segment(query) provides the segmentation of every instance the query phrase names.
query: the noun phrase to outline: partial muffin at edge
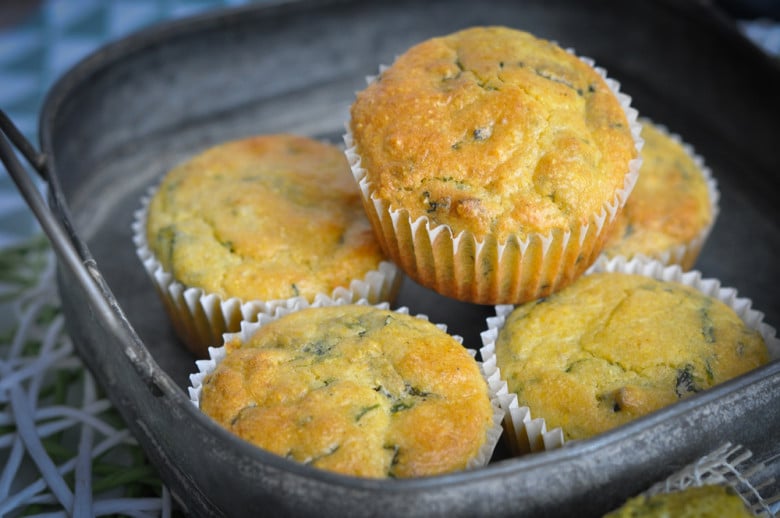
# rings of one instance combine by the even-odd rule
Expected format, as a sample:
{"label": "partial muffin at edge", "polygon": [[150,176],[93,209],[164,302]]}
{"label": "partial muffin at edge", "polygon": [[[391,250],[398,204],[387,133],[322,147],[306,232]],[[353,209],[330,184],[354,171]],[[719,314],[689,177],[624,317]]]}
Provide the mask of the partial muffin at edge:
{"label": "partial muffin at edge", "polygon": [[685,271],[692,268],[715,222],[718,212],[719,194],[716,183],[703,159],[676,135],[646,119],[641,119],[644,144],[641,151],[642,163],[638,180],[623,210],[619,216],[603,252],[608,258],[620,255],[630,258],[639,255],[659,260],[667,264],[679,264]]}
{"label": "partial muffin at edge", "polygon": [[606,514],[604,518],[749,518],[756,516],[748,508],[740,496],[730,486],[712,484],[697,486],[691,486],[680,490],[648,496],[641,495],[630,499],[617,509]]}

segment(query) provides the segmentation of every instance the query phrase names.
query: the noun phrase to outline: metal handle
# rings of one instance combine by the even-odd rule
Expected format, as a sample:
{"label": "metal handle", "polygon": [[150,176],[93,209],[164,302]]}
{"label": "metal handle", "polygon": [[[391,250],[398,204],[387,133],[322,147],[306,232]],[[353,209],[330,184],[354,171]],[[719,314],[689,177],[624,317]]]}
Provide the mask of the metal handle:
{"label": "metal handle", "polygon": [[[49,178],[47,157],[42,153],[38,152],[13,123],[4,111],[0,110],[0,159],[49,239],[54,250],[62,264],[75,274],[86,288],[93,290],[93,297],[101,298],[101,290],[95,285],[94,278],[89,272],[92,259],[84,259],[67,230],[59,221],[49,208],[28,172],[19,161],[12,145],[16,147],[51,189],[52,184]],[[55,193],[54,198],[59,200]]]}
{"label": "metal handle", "polygon": [[[138,346],[142,343],[133,330],[99,271],[94,259],[70,226],[65,201],[56,179],[49,171],[47,156],[35,150],[4,112],[0,109],[0,159],[36,217],[50,241],[59,261],[59,265],[67,268],[77,279],[91,305],[91,310],[96,316],[96,320],[108,325],[123,327],[117,334],[130,337],[134,350],[125,352],[132,360],[144,382],[154,394],[160,396],[180,393],[178,388],[169,377],[158,375],[159,369],[147,350]],[[53,206],[65,215],[62,223],[48,207],[35,184],[17,158],[11,143],[21,152],[48,185]]]}
{"label": "metal handle", "polygon": [[[6,113],[0,110],[0,130],[8,138],[33,166],[38,173],[45,179],[46,171],[46,158],[42,153],[38,153],[22,134],[9,118]],[[7,151],[4,147],[3,152]],[[5,158],[2,162],[6,163]]]}

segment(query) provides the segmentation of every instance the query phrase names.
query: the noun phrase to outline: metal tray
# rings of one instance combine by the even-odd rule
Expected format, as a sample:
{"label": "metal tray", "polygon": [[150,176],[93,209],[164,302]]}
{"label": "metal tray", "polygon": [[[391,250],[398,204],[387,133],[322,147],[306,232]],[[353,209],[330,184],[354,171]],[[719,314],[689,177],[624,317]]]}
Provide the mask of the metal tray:
{"label": "metal tray", "polygon": [[[184,389],[194,368],[193,358],[176,341],[159,302],[133,250],[130,223],[143,193],[171,166],[196,151],[221,141],[264,132],[294,132],[340,142],[350,103],[368,76],[415,42],[471,25],[501,24],[527,30],[593,58],[620,82],[642,114],[682,135],[706,159],[721,187],[721,215],[697,266],[708,277],[717,277],[764,312],[769,325],[780,323],[780,300],[777,295],[780,236],[775,199],[779,184],[780,66],[742,37],[728,20],[701,2],[597,0],[455,1],[303,1],[249,6],[163,24],[104,47],[71,70],[51,89],[42,112],[38,166],[50,186],[48,209],[55,217],[39,214],[60,256],[58,281],[69,331],[78,351],[127,422],[187,514],[195,516],[289,515],[522,516],[598,516],[726,441],[744,445],[760,460],[780,452],[780,365],[779,361],[615,430],[558,450],[510,459],[500,451],[488,467],[470,472],[412,480],[366,480],[323,472],[276,457],[232,437],[191,406]],[[454,302],[406,281],[399,302],[464,336],[466,346],[475,348],[492,308]]]}

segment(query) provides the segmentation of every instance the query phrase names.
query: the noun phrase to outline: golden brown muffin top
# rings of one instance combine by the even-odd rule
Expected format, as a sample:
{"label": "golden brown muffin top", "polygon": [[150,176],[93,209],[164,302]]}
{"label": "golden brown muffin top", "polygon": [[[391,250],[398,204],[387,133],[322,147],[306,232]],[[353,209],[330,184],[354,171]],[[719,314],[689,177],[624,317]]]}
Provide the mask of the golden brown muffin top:
{"label": "golden brown muffin top", "polygon": [[487,386],[476,362],[454,338],[424,319],[368,306],[353,305],[311,308],[287,315],[261,327],[247,342],[229,341],[227,356],[205,380],[200,398],[201,409],[233,433],[271,452],[323,469],[364,477],[414,477],[443,473],[465,468],[485,443],[492,420],[492,409]]}
{"label": "golden brown muffin top", "polygon": [[750,518],[754,516],[740,496],[731,487],[714,484],[699,486],[691,486],[677,491],[656,494],[651,496],[638,496],[630,499],[618,509],[607,514],[603,518]]}
{"label": "golden brown muffin top", "polygon": [[243,300],[276,300],[301,295],[311,300],[318,292],[330,295],[337,286],[349,287],[350,281],[363,278],[367,272],[377,269],[383,256],[364,212],[361,199],[343,152],[337,147],[303,137],[291,135],[263,135],[218,145],[177,166],[165,176],[149,205],[147,232],[149,247],[164,268],[183,284],[225,297],[237,297]]}
{"label": "golden brown muffin top", "polygon": [[527,33],[503,27],[475,27],[414,45],[358,94],[351,108],[350,128],[373,194],[395,209],[408,209],[412,220],[424,215],[437,224],[448,224],[456,234],[465,229],[479,236],[492,232],[501,242],[514,233],[524,239],[529,232],[547,234],[554,228],[573,228],[588,222],[623,188],[630,161],[638,154],[623,107],[597,70],[558,46]]}
{"label": "golden brown muffin top", "polygon": [[608,256],[623,255],[629,257],[640,254],[650,257],[655,257],[675,246],[688,244],[712,224],[714,216],[707,181],[702,169],[680,143],[648,121],[643,121],[641,135],[644,141],[640,174],[633,191],[615,225],[615,229],[604,250]]}
{"label": "golden brown muffin top", "polygon": [[570,286],[545,299],[518,306],[508,317],[496,341],[497,364],[511,392],[517,393],[519,405],[528,405],[533,416],[544,418],[549,428],[561,427],[567,439],[585,438],[607,430],[758,367],[769,361],[769,352],[760,333],[748,327],[729,306],[690,287],[675,282],[659,281],[645,276],[619,273],[598,273],[583,276]]}

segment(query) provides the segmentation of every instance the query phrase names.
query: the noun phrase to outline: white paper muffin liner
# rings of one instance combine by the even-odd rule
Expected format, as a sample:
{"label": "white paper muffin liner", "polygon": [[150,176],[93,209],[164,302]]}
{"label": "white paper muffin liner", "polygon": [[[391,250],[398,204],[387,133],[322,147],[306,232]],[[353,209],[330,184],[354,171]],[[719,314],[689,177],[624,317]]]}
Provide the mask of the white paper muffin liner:
{"label": "white paper muffin liner", "polygon": [[[293,304],[276,307],[274,312],[260,314],[255,322],[242,321],[240,331],[233,333],[224,333],[222,347],[208,347],[209,358],[195,361],[197,372],[190,375],[190,385],[188,389],[190,400],[196,408],[200,409],[200,397],[204,378],[215,369],[227,354],[225,344],[232,340],[237,339],[243,342],[247,340],[264,325],[285,315],[310,307],[318,307],[351,304],[369,305],[385,310],[390,309],[388,303],[370,304],[366,299],[351,302],[344,299],[332,299],[325,296],[310,303],[304,299],[298,299]],[[490,400],[493,411],[492,426],[487,432],[485,442],[475,457],[469,460],[465,469],[473,469],[482,467],[488,464],[499,441],[503,432],[502,422],[504,418],[504,412],[499,402],[497,394],[492,390],[492,384],[488,382],[484,367],[481,362],[475,360],[483,377],[486,381]],[[409,315],[409,310],[406,306],[391,310],[398,313]],[[434,323],[442,332],[447,332],[447,325]],[[415,317],[428,321],[427,315],[416,313]],[[451,335],[457,342],[462,344],[462,337],[455,335]],[[472,357],[476,357],[476,350],[466,349]]]}
{"label": "white paper muffin liner", "polygon": [[[505,413],[504,427],[514,454],[521,454],[554,449],[564,445],[563,431],[559,428],[548,430],[544,419],[539,417],[533,418],[529,408],[518,403],[517,395],[509,390],[507,383],[502,377],[496,360],[495,343],[508,315],[514,310],[515,305],[495,305],[496,316],[487,318],[487,329],[480,334],[483,346],[480,350],[484,368],[493,389],[498,394],[499,402]],[[703,278],[701,272],[695,270],[685,271],[678,265],[666,265],[658,261],[641,257],[629,259],[619,256],[610,259],[602,256],[588,270],[585,275],[600,272],[618,272],[643,275],[659,280],[677,282],[689,286],[706,295],[718,299],[732,309],[748,327],[759,332],[766,343],[771,361],[780,359],[780,340],[776,336],[776,329],[765,323],[763,313],[753,309],[751,299],[738,297],[736,288],[722,287],[719,279]]]}
{"label": "white paper muffin liner", "polygon": [[[666,249],[653,253],[631,255],[637,257],[657,260],[666,265],[679,265],[685,270],[691,269],[694,265],[716,222],[720,212],[720,193],[717,182],[710,169],[706,164],[704,158],[698,154],[693,146],[683,140],[681,136],[670,131],[666,126],[656,123],[645,117],[638,117],[640,124],[650,123],[662,133],[681,146],[686,153],[693,161],[701,173],[707,188],[711,218],[709,223],[694,237],[688,242],[675,245]],[[616,254],[603,253],[606,257],[611,257]]]}
{"label": "white paper muffin liner", "polygon": [[719,485],[729,487],[735,491],[755,516],[770,518],[774,516],[770,505],[780,500],[780,495],[766,486],[773,481],[763,476],[767,468],[764,462],[752,461],[752,452],[740,445],[725,443],[646,490],[641,495],[650,497],[657,494],[668,493],[706,485]]}
{"label": "white paper muffin liner", "polygon": [[[222,344],[222,335],[227,332],[239,331],[241,321],[255,321],[260,313],[272,314],[279,307],[297,307],[305,297],[271,300],[253,300],[245,301],[235,297],[226,299],[197,287],[188,287],[177,281],[170,272],[165,271],[162,265],[148,246],[146,231],[148,207],[157,187],[151,187],[141,200],[141,207],[135,212],[132,226],[133,240],[137,254],[162,301],[177,335],[190,351],[198,357],[207,357],[207,347]],[[352,302],[364,299],[371,303],[377,303],[394,300],[400,286],[402,275],[392,262],[382,261],[377,270],[370,271],[361,279],[353,279],[349,286],[335,288],[331,293],[317,294],[314,299],[327,298]]]}
{"label": "white paper muffin liner", "polygon": [[[344,138],[346,148],[345,153],[361,190],[366,211],[384,250],[404,272],[419,283],[443,295],[460,300],[479,304],[520,303],[552,293],[576,279],[599,255],[617,214],[621,211],[635,184],[641,164],[641,156],[630,161],[623,185],[591,220],[577,228],[552,231],[548,234],[530,233],[524,238],[515,233],[502,243],[489,235],[481,238],[468,231],[461,231],[456,235],[448,224],[434,224],[426,215],[413,219],[408,210],[393,206],[375,196],[372,186],[362,165],[358,146],[347,123]],[[643,146],[637,112],[631,105],[631,98],[620,91],[620,83],[607,76],[606,70],[595,65],[592,59],[579,56],[580,60],[594,68],[617,98],[626,115],[638,154]],[[365,79],[370,84],[377,76],[370,76]],[[574,49],[566,49],[570,54],[575,55]],[[388,67],[380,66],[380,73]]]}

